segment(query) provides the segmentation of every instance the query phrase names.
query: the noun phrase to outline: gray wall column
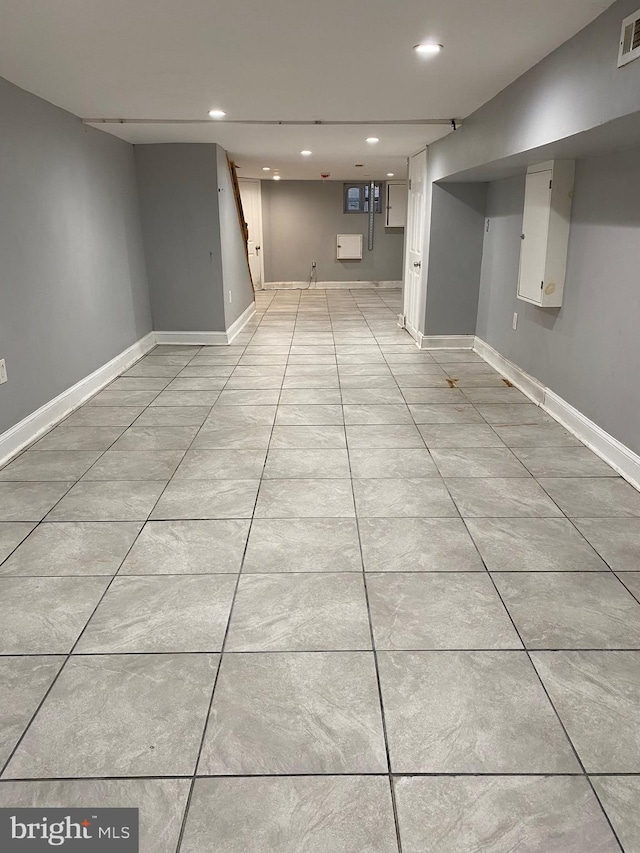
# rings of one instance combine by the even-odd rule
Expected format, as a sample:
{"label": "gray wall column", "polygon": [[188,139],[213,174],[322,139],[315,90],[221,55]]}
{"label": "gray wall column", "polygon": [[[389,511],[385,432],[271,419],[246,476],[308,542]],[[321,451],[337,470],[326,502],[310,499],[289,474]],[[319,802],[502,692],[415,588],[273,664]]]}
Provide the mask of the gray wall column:
{"label": "gray wall column", "polygon": [[222,251],[220,238],[216,146],[209,144],[150,144],[135,146],[135,154],[154,327],[158,331],[226,331],[222,279]]}
{"label": "gray wall column", "polygon": [[484,221],[486,197],[486,184],[454,184],[434,184],[432,188],[430,223],[431,228],[426,273],[427,281],[425,331],[426,335],[475,334],[483,245]]}
{"label": "gray wall column", "polygon": [[153,314],[154,329],[158,331],[225,331],[253,301],[253,293],[235,199],[225,151],[216,144],[136,144],[135,153],[140,193],[143,230]]}

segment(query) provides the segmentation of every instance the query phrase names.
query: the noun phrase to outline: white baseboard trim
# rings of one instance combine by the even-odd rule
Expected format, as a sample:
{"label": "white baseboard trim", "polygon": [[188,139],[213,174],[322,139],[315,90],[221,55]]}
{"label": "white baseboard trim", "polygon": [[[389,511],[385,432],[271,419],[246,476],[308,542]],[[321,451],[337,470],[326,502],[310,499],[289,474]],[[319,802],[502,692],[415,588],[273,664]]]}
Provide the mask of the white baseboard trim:
{"label": "white baseboard trim", "polygon": [[253,301],[225,332],[150,332],[110,361],[66,390],[15,425],[0,435],[0,466],[5,464],[23,449],[49,430],[151,350],[157,344],[190,345],[229,345],[237,336],[257,310]]}
{"label": "white baseboard trim", "polygon": [[549,389],[545,389],[545,401],[543,407],[548,413],[575,435],[623,477],[636,488],[640,490],[640,456],[607,432]]}
{"label": "white baseboard trim", "polygon": [[104,387],[154,347],[156,342],[155,334],[150,332],[110,361],[57,396],[0,435],[0,467],[24,448],[50,429],[97,392]]}
{"label": "white baseboard trim", "polygon": [[319,281],[310,283],[307,281],[265,282],[263,286],[263,290],[306,289],[314,290],[319,289],[324,289],[328,290],[337,289],[397,289],[402,287],[402,281],[388,280],[390,281]]}
{"label": "white baseboard trim", "polygon": [[195,346],[228,345],[227,332],[199,331],[160,331],[155,333],[155,339],[157,344],[162,345],[190,345]]}
{"label": "white baseboard trim", "polygon": [[231,343],[249,321],[256,311],[255,300],[245,310],[232,324],[226,331],[155,331],[156,344],[206,346],[225,346]]}
{"label": "white baseboard trim", "polygon": [[640,489],[640,456],[619,441],[538,380],[528,374],[481,339],[476,337],[475,351],[528,397],[567,429],[606,462],[635,488]]}
{"label": "white baseboard trim", "polygon": [[245,310],[231,325],[227,330],[226,334],[227,338],[227,343],[231,344],[233,341],[246,325],[256,312],[256,305],[254,300]]}
{"label": "white baseboard trim", "polygon": [[418,344],[420,349],[474,349],[475,335],[441,335],[431,336],[418,333]]}
{"label": "white baseboard trim", "polygon": [[474,349],[479,355],[534,402],[538,405],[543,406],[546,390],[545,386],[536,379],[528,374],[480,338],[476,337]]}

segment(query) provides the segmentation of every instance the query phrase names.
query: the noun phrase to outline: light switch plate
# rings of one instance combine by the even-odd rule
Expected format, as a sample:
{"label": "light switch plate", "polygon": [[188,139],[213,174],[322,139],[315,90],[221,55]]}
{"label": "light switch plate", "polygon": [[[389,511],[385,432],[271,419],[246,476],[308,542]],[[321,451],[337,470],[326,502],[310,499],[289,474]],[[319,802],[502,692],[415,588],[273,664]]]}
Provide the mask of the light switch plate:
{"label": "light switch plate", "polygon": [[515,311],[513,315],[512,326],[513,330],[517,330],[518,316],[518,315]]}
{"label": "light switch plate", "polygon": [[7,382],[7,373],[5,359],[0,359],[0,384]]}

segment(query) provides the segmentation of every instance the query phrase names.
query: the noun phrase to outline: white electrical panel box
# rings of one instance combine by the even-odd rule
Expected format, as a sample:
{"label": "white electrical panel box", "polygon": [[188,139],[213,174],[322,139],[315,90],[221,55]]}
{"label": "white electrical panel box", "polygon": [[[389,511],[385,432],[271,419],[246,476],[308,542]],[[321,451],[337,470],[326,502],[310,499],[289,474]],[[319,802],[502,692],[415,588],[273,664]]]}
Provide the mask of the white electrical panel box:
{"label": "white electrical panel box", "polygon": [[362,259],[363,245],[363,234],[337,234],[337,260],[343,260]]}
{"label": "white electrical panel box", "polygon": [[542,307],[561,307],[565,278],[575,166],[574,160],[555,160],[532,166],[527,170],[517,298]]}
{"label": "white electrical panel box", "polygon": [[385,227],[391,227],[404,228],[406,224],[407,208],[408,197],[407,184],[403,182],[387,182],[386,187],[386,214]]}

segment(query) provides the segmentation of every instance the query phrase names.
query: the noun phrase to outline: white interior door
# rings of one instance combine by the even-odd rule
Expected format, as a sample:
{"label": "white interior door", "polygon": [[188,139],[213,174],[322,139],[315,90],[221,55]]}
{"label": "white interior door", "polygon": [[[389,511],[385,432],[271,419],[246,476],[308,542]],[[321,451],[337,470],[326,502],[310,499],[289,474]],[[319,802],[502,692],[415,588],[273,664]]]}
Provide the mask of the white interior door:
{"label": "white interior door", "polygon": [[263,289],[264,274],[262,230],[261,184],[259,180],[244,178],[239,178],[239,185],[244,217],[248,227],[248,248],[249,264],[253,281],[254,289]]}
{"label": "white interior door", "polygon": [[423,149],[412,156],[409,162],[408,206],[405,246],[405,262],[403,290],[403,302],[406,328],[414,338],[418,339],[420,320],[421,290],[423,282],[423,256],[425,241],[426,203],[427,159],[427,151]]}

